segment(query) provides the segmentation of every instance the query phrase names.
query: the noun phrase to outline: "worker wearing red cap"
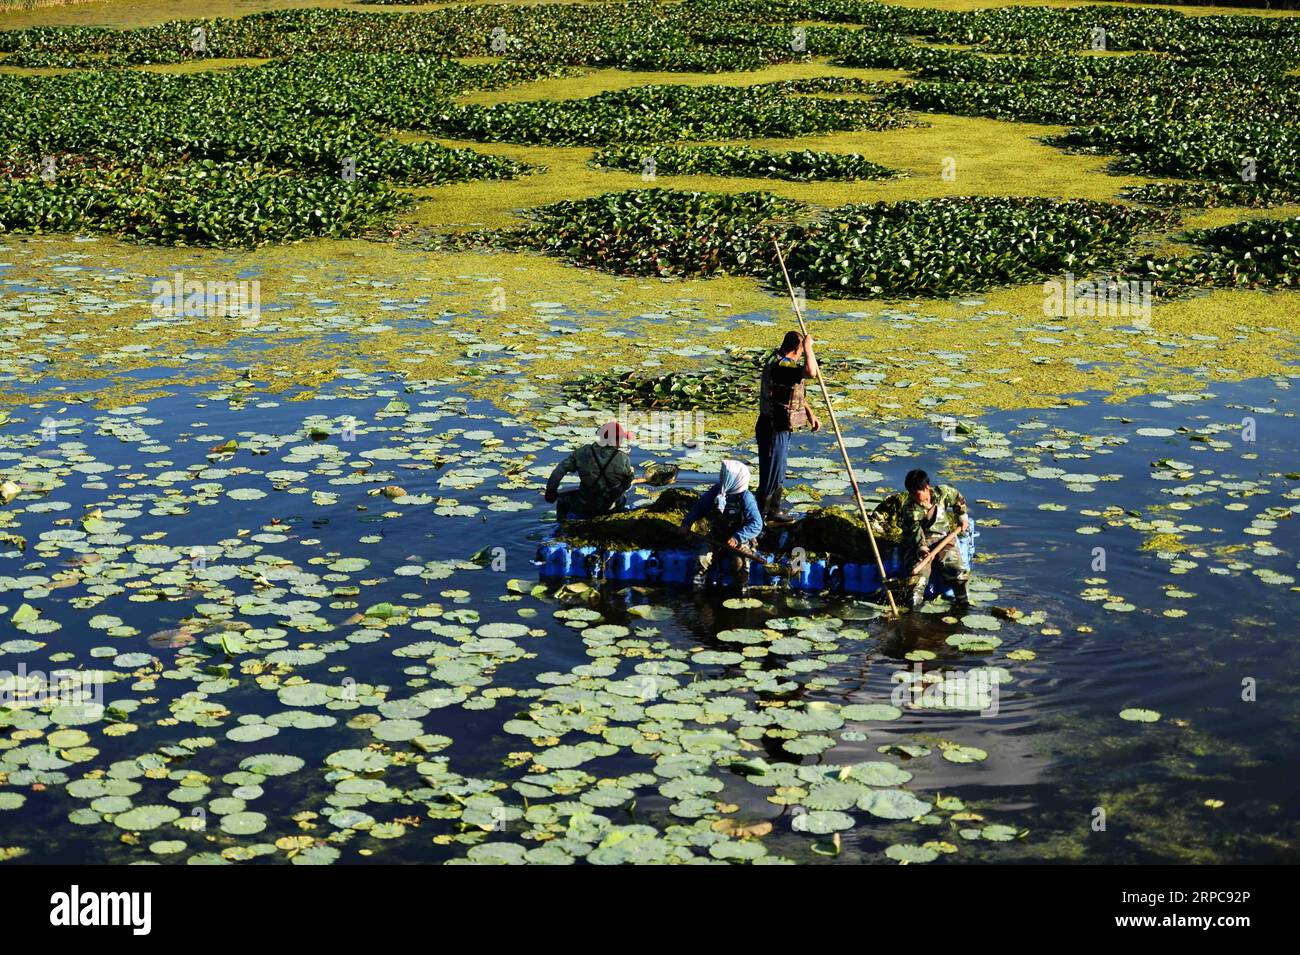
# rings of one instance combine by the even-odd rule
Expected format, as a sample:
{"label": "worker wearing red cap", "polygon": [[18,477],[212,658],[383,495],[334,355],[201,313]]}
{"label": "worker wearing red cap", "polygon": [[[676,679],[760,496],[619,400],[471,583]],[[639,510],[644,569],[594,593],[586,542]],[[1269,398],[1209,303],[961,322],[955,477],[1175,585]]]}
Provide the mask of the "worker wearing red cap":
{"label": "worker wearing red cap", "polygon": [[[549,478],[544,494],[547,502],[556,504],[558,520],[580,519],[625,509],[627,505],[626,493],[634,482],[634,471],[630,460],[629,447],[636,436],[617,421],[611,421],[598,428],[596,440],[572,452],[556,466]],[[577,473],[580,483],[578,488],[562,492],[558,489],[562,480],[569,473]]]}

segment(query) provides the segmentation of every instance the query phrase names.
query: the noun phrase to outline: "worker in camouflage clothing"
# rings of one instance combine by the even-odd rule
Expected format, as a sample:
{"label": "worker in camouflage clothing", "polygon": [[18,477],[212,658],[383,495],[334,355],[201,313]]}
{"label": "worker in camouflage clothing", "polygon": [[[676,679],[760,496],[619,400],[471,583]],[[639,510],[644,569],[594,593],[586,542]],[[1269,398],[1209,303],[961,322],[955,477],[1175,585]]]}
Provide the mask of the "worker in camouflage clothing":
{"label": "worker in camouflage clothing", "polygon": [[[904,566],[910,570],[919,562],[928,556],[933,546],[955,529],[965,533],[970,527],[965,499],[957,489],[948,485],[932,486],[925,470],[915,469],[906,474],[905,483],[908,500],[902,511],[901,521]],[[917,609],[922,605],[930,574],[936,564],[941,566],[952,588],[956,607],[961,610],[969,605],[967,586],[969,571],[954,540],[920,573],[909,578],[912,608]]]}
{"label": "worker in camouflage clothing", "polygon": [[[556,503],[557,520],[584,519],[627,508],[626,492],[636,481],[628,450],[629,444],[636,437],[615,420],[598,429],[596,441],[575,450],[556,466],[548,480],[544,495],[547,503]],[[577,473],[580,483],[578,488],[560,492],[559,487],[563,478],[569,473]]]}

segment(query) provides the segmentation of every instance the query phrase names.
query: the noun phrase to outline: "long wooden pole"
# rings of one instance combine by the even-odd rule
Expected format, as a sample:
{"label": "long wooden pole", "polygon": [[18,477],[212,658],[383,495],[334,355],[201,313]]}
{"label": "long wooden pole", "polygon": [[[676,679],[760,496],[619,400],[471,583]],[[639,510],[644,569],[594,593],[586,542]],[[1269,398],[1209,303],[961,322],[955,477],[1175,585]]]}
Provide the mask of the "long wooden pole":
{"label": "long wooden pole", "polygon": [[[884,592],[892,615],[897,617],[898,609],[888,585],[888,579],[863,498],[860,491],[835,413],[827,385],[819,368],[818,380],[826,406],[829,419],[835,435],[861,517],[866,528],[872,552]],[[778,242],[773,238],[773,242],[801,332],[807,339],[808,331]]]}
{"label": "long wooden pole", "polygon": [[[748,559],[755,560],[759,559],[759,555],[755,552],[736,546],[732,546],[728,542],[718,541],[708,536],[689,529],[685,529],[686,534],[709,544],[715,548],[727,551]],[[783,568],[779,564],[764,562],[764,570],[774,575],[788,576],[790,572],[787,568]]]}
{"label": "long wooden pole", "polygon": [[930,550],[929,554],[918,562],[912,570],[911,576],[916,577],[927,567],[949,546],[954,542],[960,533],[960,529],[954,529],[934,546]]}

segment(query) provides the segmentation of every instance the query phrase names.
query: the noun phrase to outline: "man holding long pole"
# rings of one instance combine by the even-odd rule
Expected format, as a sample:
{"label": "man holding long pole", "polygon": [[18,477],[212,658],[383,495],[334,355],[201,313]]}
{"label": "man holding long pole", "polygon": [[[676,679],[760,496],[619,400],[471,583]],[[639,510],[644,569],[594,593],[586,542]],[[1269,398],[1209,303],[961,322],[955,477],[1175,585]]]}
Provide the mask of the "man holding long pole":
{"label": "man holding long pole", "polygon": [[[868,539],[881,584],[881,588],[887,600],[891,616],[898,616],[897,606],[888,584],[888,579],[872,527],[839,426],[825,379],[819,373],[817,376],[830,423],[837,442],[860,515],[867,532]],[[808,335],[801,308],[790,279],[779,243],[774,239],[773,244],[784,280],[790,295],[793,308],[801,330],[806,340]]]}
{"label": "man holding long pole", "polygon": [[819,370],[811,336],[788,331],[780,348],[764,366],[760,384],[759,413],[755,429],[759,458],[758,507],[765,521],[771,523],[789,523],[794,517],[780,508],[790,434],[795,429],[807,424],[815,433],[822,426],[805,397],[805,380],[818,378]]}

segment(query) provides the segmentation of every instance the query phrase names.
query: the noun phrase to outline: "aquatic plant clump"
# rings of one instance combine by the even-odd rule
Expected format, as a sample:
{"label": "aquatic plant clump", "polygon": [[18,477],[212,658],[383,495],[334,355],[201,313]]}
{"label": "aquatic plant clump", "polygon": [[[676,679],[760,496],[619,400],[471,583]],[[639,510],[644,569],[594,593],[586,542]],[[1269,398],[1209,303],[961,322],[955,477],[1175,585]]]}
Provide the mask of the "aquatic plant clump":
{"label": "aquatic plant clump", "polygon": [[76,69],[84,70],[105,69],[122,69],[132,64],[130,60],[125,54],[92,54],[74,53],[55,50],[41,50],[33,49],[20,51],[7,55],[0,63],[9,67]]}
{"label": "aquatic plant clump", "polygon": [[707,276],[728,273],[751,273],[770,253],[770,220],[796,216],[805,212],[803,204],[765,192],[727,194],[650,189],[629,191],[552,204],[529,212],[536,224],[522,231],[506,232],[499,237],[508,244],[534,248],[578,264],[623,274],[673,276]]}
{"label": "aquatic plant clump", "polygon": [[1036,280],[1066,271],[1087,272],[1124,263],[1139,233],[1172,221],[1168,215],[1090,201],[974,196],[970,197],[844,206],[833,210],[821,220],[790,228],[787,264],[797,285],[824,295],[939,295]]}
{"label": "aquatic plant clump", "polygon": [[786,262],[795,284],[817,294],[860,296],[941,295],[1036,280],[1066,271],[1084,272],[1128,264],[1138,234],[1173,223],[1174,214],[1090,201],[980,196],[842,206],[807,222],[789,221],[813,216],[809,208],[767,193],[720,194],[652,189],[629,191],[542,207],[531,212],[537,226],[482,236],[483,241],[513,248],[533,248],[584,265],[622,274],[673,276],[750,274],[784,287],[771,245],[774,237],[789,249]]}
{"label": "aquatic plant clump", "polygon": [[729,376],[705,371],[676,371],[650,376],[627,370],[623,372],[598,372],[583,376],[565,385],[565,393],[596,407],[616,407],[625,406],[638,409],[697,410],[731,411],[753,403],[756,398],[756,391],[753,386]]}
{"label": "aquatic plant clump", "polygon": [[233,248],[319,237],[353,236],[402,208],[410,200],[376,182],[348,183],[334,177],[300,175],[261,166],[202,161],[155,169],[82,168],[48,183],[38,178],[13,181],[0,191],[0,232],[46,232],[103,231],[162,244],[205,245]]}
{"label": "aquatic plant clump", "polygon": [[605,548],[671,548],[687,546],[689,542],[679,529],[682,520],[698,500],[699,493],[685,488],[667,488],[659,493],[648,505],[627,511],[584,520],[566,522],[562,530],[563,539],[577,546],[595,546]]}
{"label": "aquatic plant clump", "polygon": [[973,53],[953,53],[919,66],[920,82],[892,89],[884,99],[913,109],[1032,122],[1069,124],[1074,128],[1047,141],[1068,150],[1117,156],[1115,169],[1155,175],[1209,180],[1227,184],[1239,195],[1285,186],[1295,181],[1300,145],[1291,117],[1300,106],[1300,91],[1287,73],[1300,54],[1300,38],[1287,33],[1236,65],[1222,62],[1223,39],[1216,45],[1200,35],[1188,36],[1176,55],[1139,55],[1105,58],[1066,54],[990,58]]}
{"label": "aquatic plant clump", "polygon": [[[627,407],[640,410],[704,410],[727,412],[758,407],[758,385],[762,365],[774,354],[768,348],[734,349],[709,369],[693,371],[672,371],[652,375],[625,368],[587,374],[565,384],[565,395],[593,407]],[[826,373],[837,376],[871,371],[875,365],[868,359],[835,356],[821,359],[821,366]]]}
{"label": "aquatic plant clump", "polygon": [[901,107],[877,101],[798,96],[766,86],[708,86],[656,85],[606,92],[584,99],[513,102],[489,106],[451,105],[431,114],[423,128],[448,136],[482,142],[503,142],[559,146],[653,143],[677,140],[709,140],[772,137],[786,138],[843,131],[896,129],[909,124]]}
{"label": "aquatic plant clump", "polygon": [[[316,86],[314,96],[303,94],[299,67],[310,71],[321,64],[310,63],[191,76],[102,72],[53,77],[0,76],[0,174],[8,177],[0,196],[0,231],[96,229],[161,243],[179,242],[240,247],[312,237],[356,235],[380,222],[410,201],[392,187],[518,177],[532,168],[513,160],[430,143],[402,144],[382,136],[373,124],[402,118],[400,98],[384,110],[373,103],[385,87],[372,85],[370,97],[334,99],[334,87]],[[436,62],[406,67],[416,92],[471,82],[460,67]],[[495,74],[479,74],[472,81],[495,83]]]}
{"label": "aquatic plant clump", "polygon": [[807,150],[792,152],[777,152],[745,146],[649,146],[641,147],[624,145],[598,150],[592,161],[596,165],[608,168],[643,172],[649,169],[656,175],[702,175],[775,179],[804,182],[815,181],[849,181],[892,178],[896,173],[859,155]]}
{"label": "aquatic plant clump", "polygon": [[1252,183],[1237,183],[1186,181],[1152,183],[1123,190],[1122,197],[1130,201],[1180,209],[1204,209],[1228,206],[1255,208],[1268,208],[1300,202],[1300,189],[1294,186],[1263,185]]}
{"label": "aquatic plant clump", "polygon": [[1193,230],[1186,237],[1201,250],[1191,255],[1148,259],[1145,263],[1147,277],[1157,281],[1157,288],[1174,293],[1182,287],[1252,287],[1286,289],[1300,287],[1300,218],[1250,220],[1208,230]]}
{"label": "aquatic plant clump", "polygon": [[[679,530],[680,522],[698,499],[698,492],[679,488],[671,488],[662,492],[650,504],[627,511],[564,524],[560,536],[572,545],[614,549],[670,549],[694,546]],[[797,546],[813,557],[831,557],[860,561],[872,553],[867,528],[854,508],[843,505],[811,506],[803,511],[797,524],[786,527],[769,527],[760,542],[760,550],[778,548],[787,553]],[[871,512],[871,528],[880,546],[897,545],[901,540],[900,520],[904,497],[899,493],[885,498]]]}

